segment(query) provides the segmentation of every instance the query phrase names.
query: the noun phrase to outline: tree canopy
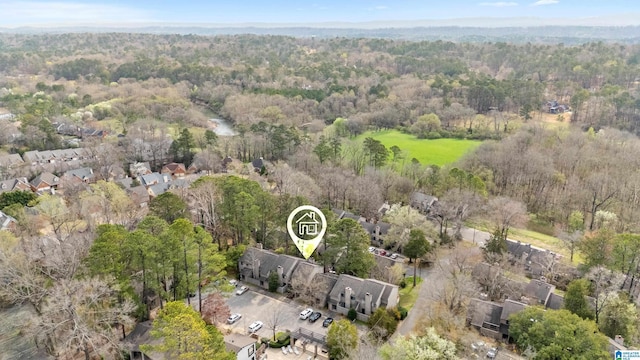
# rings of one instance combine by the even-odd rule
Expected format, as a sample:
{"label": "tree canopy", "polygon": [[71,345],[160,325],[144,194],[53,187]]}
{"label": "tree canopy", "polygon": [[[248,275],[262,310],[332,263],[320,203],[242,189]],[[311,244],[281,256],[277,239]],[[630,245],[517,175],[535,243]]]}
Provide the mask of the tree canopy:
{"label": "tree canopy", "polygon": [[599,332],[594,322],[590,320],[585,320],[566,310],[545,310],[535,307],[528,307],[525,309],[512,315],[509,319],[510,324],[509,333],[518,348],[522,351],[529,350],[535,353],[534,359],[540,360],[563,359],[610,359],[607,338]]}

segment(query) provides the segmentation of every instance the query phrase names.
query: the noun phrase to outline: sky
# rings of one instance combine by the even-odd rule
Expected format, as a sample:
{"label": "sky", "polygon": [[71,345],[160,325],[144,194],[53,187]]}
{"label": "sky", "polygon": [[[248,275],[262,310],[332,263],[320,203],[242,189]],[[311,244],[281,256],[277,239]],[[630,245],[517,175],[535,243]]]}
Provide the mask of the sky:
{"label": "sky", "polygon": [[475,18],[529,18],[552,19],[556,22],[579,19],[586,25],[640,25],[640,1],[634,0],[507,0],[503,1],[481,0],[328,0],[321,1],[245,0],[106,0],[99,1],[90,0],[0,0],[0,27],[14,27],[34,25],[64,26],[83,25],[149,25],[153,24],[186,25],[294,24],[350,23],[383,22],[406,22],[421,20],[464,19]]}

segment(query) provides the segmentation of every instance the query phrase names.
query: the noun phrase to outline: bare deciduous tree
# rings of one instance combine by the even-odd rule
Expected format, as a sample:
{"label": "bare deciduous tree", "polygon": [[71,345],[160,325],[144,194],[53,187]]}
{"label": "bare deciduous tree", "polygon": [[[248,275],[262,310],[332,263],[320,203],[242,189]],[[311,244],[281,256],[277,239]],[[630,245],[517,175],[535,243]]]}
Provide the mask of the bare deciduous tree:
{"label": "bare deciduous tree", "polygon": [[114,281],[95,279],[74,279],[61,281],[52,289],[43,309],[42,315],[38,319],[33,329],[40,344],[45,344],[48,353],[57,356],[65,356],[80,351],[84,353],[86,360],[90,359],[92,353],[99,350],[103,354],[108,353],[115,357],[120,348],[118,326],[131,326],[134,321],[130,315],[135,309],[135,304],[128,300],[119,303]]}
{"label": "bare deciduous tree", "polygon": [[224,322],[230,315],[230,311],[229,307],[226,303],[225,299],[218,293],[210,293],[204,300],[202,304],[201,314],[203,319],[207,324],[214,325],[218,325]]}
{"label": "bare deciduous tree", "polygon": [[595,320],[597,324],[599,321],[599,316],[620,287],[624,281],[624,275],[615,271],[607,269],[603,266],[595,266],[587,273],[586,278],[591,281],[592,294],[595,300]]}
{"label": "bare deciduous tree", "polygon": [[472,277],[473,260],[468,250],[458,245],[452,252],[447,261],[442,260],[438,262],[436,274],[433,278],[438,280],[434,285],[433,295],[437,301],[441,302],[445,306],[448,311],[454,314],[459,314],[464,312],[469,299],[478,292],[477,283]]}
{"label": "bare deciduous tree", "polygon": [[525,220],[526,208],[523,203],[504,197],[498,197],[491,200],[488,205],[488,209],[489,215],[494,223],[502,238],[507,240],[509,229],[513,226],[520,224]]}
{"label": "bare deciduous tree", "polygon": [[269,329],[273,331],[273,340],[276,341],[276,330],[282,325],[285,320],[285,314],[282,308],[279,307],[269,312],[266,318],[265,323]]}

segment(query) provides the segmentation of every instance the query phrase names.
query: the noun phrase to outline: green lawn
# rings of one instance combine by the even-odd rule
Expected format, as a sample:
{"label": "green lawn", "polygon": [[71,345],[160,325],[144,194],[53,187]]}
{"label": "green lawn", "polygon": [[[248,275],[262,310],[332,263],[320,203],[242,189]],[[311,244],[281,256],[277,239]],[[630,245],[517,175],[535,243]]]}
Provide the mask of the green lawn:
{"label": "green lawn", "polygon": [[443,165],[455,162],[465,154],[473,150],[482,143],[481,141],[471,140],[449,139],[436,139],[432,140],[424,139],[419,139],[412,135],[406,134],[396,130],[385,130],[381,131],[369,131],[357,137],[358,140],[363,140],[368,137],[371,137],[382,142],[388,148],[395,145],[407,153],[407,159],[415,158],[422,164],[428,164]]}
{"label": "green lawn", "polygon": [[419,292],[420,287],[423,280],[419,277],[416,278],[416,288],[413,287],[413,278],[414,277],[410,276],[405,279],[406,287],[399,291],[400,295],[400,299],[398,305],[405,308],[409,310],[413,307],[417,299]]}

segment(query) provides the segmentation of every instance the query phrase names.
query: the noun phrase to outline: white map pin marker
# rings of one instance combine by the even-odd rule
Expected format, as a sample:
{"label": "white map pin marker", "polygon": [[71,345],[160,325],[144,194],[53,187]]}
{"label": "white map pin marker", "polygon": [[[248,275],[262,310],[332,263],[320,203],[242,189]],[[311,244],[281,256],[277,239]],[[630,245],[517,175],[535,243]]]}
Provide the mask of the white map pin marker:
{"label": "white map pin marker", "polygon": [[287,229],[291,238],[305,259],[309,258],[319,245],[327,229],[327,222],[323,213],[316,207],[308,205],[303,205],[292,211],[287,220]]}

